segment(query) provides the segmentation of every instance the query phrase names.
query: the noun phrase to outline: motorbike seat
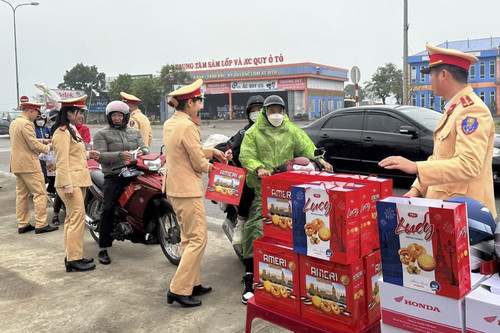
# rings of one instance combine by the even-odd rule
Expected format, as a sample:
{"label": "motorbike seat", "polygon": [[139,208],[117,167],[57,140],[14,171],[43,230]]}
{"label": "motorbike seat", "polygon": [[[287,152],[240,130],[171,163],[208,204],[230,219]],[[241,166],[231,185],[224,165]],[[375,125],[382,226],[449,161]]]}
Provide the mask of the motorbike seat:
{"label": "motorbike seat", "polygon": [[104,175],[102,171],[100,170],[96,170],[90,173],[92,181],[98,188],[102,190],[103,189],[104,179]]}

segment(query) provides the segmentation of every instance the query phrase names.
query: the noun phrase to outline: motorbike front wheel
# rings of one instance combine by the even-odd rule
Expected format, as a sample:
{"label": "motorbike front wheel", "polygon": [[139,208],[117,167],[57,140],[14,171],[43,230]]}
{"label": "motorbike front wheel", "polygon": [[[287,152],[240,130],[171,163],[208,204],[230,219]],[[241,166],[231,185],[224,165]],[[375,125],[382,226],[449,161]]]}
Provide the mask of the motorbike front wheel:
{"label": "motorbike front wheel", "polygon": [[159,218],[157,222],[158,238],[161,247],[163,252],[167,258],[172,264],[177,266],[180,261],[182,253],[181,244],[181,233],[180,228],[178,224],[175,212],[169,207],[163,205],[159,211]]}
{"label": "motorbike front wheel", "polygon": [[88,227],[91,235],[95,241],[99,244],[99,222],[100,220],[103,207],[102,208],[102,203],[94,197],[92,197],[89,201],[87,205],[87,215],[91,218],[93,222],[87,222]]}

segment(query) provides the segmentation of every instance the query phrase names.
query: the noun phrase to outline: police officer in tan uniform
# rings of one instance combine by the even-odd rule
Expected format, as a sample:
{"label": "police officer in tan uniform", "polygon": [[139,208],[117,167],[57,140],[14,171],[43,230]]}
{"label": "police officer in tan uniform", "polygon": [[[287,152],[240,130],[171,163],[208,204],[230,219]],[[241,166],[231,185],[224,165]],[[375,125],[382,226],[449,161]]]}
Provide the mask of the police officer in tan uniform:
{"label": "police officer in tan uniform", "polygon": [[92,258],[88,259],[83,257],[83,235],[85,223],[85,207],[84,203],[87,187],[91,185],[90,175],[87,166],[87,157],[97,159],[100,153],[92,150],[87,153],[85,143],[78,131],[76,125],[82,122],[84,109],[86,108],[85,102],[87,95],[81,97],[60,101],[61,109],[54,125],[53,144],[57,166],[56,170],[55,187],[58,194],[66,206],[66,216],[64,224],[64,243],[66,256],[64,261],[67,272],[93,270],[95,266]]}
{"label": "police officer in tan uniform", "polygon": [[430,57],[430,62],[428,67],[421,70],[422,73],[430,74],[430,80],[435,95],[441,96],[447,101],[441,118],[434,133],[434,151],[427,161],[413,162],[399,156],[390,156],[381,161],[379,165],[388,169],[398,169],[408,173],[417,174],[417,178],[409,191],[404,195],[413,197],[418,196],[439,199],[447,199],[463,195],[484,203],[496,218],[492,169],[492,159],[495,129],[490,110],[467,83],[469,66],[479,61],[476,57],[456,50],[440,48],[427,44],[426,47]]}
{"label": "police officer in tan uniform", "polygon": [[[43,103],[27,102],[21,103],[22,113],[10,124],[9,133],[11,144],[10,167],[10,172],[15,174],[16,180],[16,216],[18,223],[18,233],[22,234],[34,230],[36,234],[54,231],[59,228],[47,224],[47,195],[44,176],[41,167],[38,155],[40,153],[48,153],[51,148],[51,144],[49,139],[37,139],[34,126],[34,121],[40,113],[40,109]],[[35,217],[35,227],[30,224],[29,194],[33,193],[33,198]]]}
{"label": "police officer in tan uniform", "polygon": [[166,163],[165,182],[167,195],[172,204],[178,220],[181,231],[182,257],[176,272],[170,284],[170,289],[167,296],[167,301],[170,305],[175,301],[186,307],[201,306],[201,301],[193,297],[210,292],[213,288],[201,286],[200,277],[200,265],[207,241],[207,235],[206,216],[203,197],[202,173],[209,173],[214,166],[207,161],[214,157],[221,161],[225,161],[224,153],[216,149],[202,149],[200,127],[198,123],[193,120],[201,108],[202,96],[200,88],[203,82],[201,79],[170,93],[171,98],[168,104],[176,109],[174,115],[164,123],[163,132],[163,140],[165,145]]}
{"label": "police officer in tan uniform", "polygon": [[149,148],[151,145],[153,135],[149,119],[146,117],[138,107],[138,105],[141,100],[135,96],[124,92],[121,92],[122,101],[128,105],[130,109],[130,118],[128,123],[129,127],[139,129],[143,138],[144,142]]}

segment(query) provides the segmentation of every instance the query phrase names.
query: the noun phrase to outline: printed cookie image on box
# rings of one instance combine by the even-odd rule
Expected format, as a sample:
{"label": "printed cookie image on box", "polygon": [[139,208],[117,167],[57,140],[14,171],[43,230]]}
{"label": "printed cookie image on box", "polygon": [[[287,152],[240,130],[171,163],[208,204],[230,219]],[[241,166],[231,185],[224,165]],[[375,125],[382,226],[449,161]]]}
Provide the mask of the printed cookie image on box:
{"label": "printed cookie image on box", "polygon": [[470,273],[469,250],[466,209],[465,204],[460,204],[433,199],[389,197],[377,202],[377,208],[379,221],[380,245],[384,281],[427,292],[454,298],[462,298],[470,289]]}
{"label": "printed cookie image on box", "polygon": [[254,241],[254,290],[256,302],[263,303],[281,310],[297,314],[297,316],[300,312],[299,293],[299,268],[298,255],[292,251],[292,248],[285,245],[277,240],[265,237],[263,237]]}
{"label": "printed cookie image on box", "polygon": [[330,261],[346,264],[360,257],[360,223],[359,218],[361,190],[357,188],[350,188],[337,186],[332,182],[322,182],[321,185],[311,184],[292,186],[293,234],[293,247],[295,252]]}
{"label": "printed cookie image on box", "polygon": [[354,261],[349,265],[344,265],[300,255],[299,258],[300,263],[301,297],[301,316],[305,318],[326,324],[330,326],[346,328],[342,324],[348,327],[353,328],[360,325],[364,327],[365,323],[360,320],[364,315],[365,294],[364,287],[363,266],[362,259],[358,259]]}
{"label": "printed cookie image on box", "polygon": [[272,224],[282,230],[292,230],[292,212],[291,201],[288,199],[277,198],[271,197],[267,197],[267,209],[269,217],[264,219],[264,224]]}

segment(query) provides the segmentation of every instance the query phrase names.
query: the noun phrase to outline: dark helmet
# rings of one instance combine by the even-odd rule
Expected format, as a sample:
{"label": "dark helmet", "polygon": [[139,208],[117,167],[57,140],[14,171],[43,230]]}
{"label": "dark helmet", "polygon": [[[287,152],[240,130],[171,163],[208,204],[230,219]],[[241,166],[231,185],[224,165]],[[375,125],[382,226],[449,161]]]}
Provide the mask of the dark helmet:
{"label": "dark helmet", "polygon": [[57,109],[53,108],[55,109],[51,109],[48,113],[48,118],[49,120],[54,122],[59,114],[60,113]]}
{"label": "dark helmet", "polygon": [[280,96],[276,95],[269,95],[264,101],[264,102],[263,106],[266,107],[272,105],[280,105],[285,109],[286,109],[285,104],[283,100]]}
{"label": "dark helmet", "polygon": [[467,207],[467,211],[469,235],[469,240],[471,245],[478,243],[484,240],[493,239],[496,226],[495,220],[490,211],[484,204],[474,199],[467,197],[455,197],[445,201],[461,203],[466,203]]}
{"label": "dark helmet", "polygon": [[252,95],[248,100],[246,106],[246,112],[248,116],[250,109],[254,106],[263,106],[264,102],[264,98],[260,95]]}
{"label": "dark helmet", "polygon": [[[111,127],[122,128],[120,129],[126,128],[127,125],[130,117],[130,111],[128,105],[121,101],[115,100],[116,101],[112,101],[107,105],[105,113],[108,121],[108,123]],[[123,114],[124,116],[123,120],[121,125],[118,126],[113,124],[112,120],[111,115],[114,112],[119,112]]]}

